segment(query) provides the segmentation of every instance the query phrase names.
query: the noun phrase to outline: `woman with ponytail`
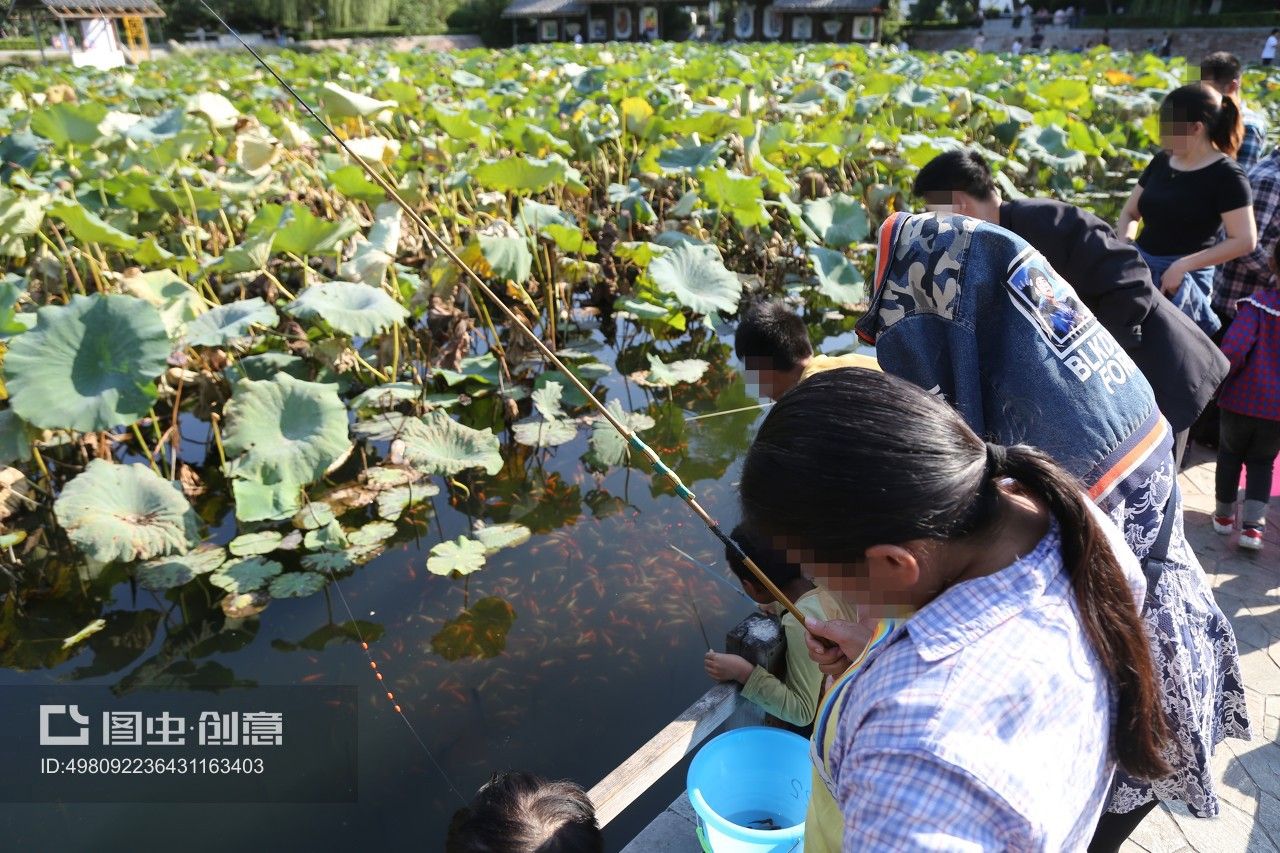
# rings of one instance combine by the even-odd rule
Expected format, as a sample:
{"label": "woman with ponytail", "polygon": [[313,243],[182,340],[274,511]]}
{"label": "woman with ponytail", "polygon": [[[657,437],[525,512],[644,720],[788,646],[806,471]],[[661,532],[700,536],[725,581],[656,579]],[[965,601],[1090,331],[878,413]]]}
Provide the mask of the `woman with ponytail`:
{"label": "woman with ponytail", "polygon": [[[1123,539],[1066,472],[1032,447],[986,444],[953,408],[903,379],[847,367],[815,375],[781,398],[769,414],[747,455],[740,486],[743,517],[752,530],[861,610],[863,623],[910,615],[866,654],[853,674],[837,682],[824,699],[815,724],[815,763],[842,811],[844,850],[1080,850],[1086,846],[1106,801],[1117,762],[1135,777],[1156,778],[1169,772],[1162,753],[1166,727],[1138,603],[1145,589],[1143,575]],[[813,633],[840,639],[839,623],[810,623]],[[867,638],[845,650],[853,657]]]}
{"label": "woman with ponytail", "polygon": [[[1166,96],[1160,107],[1161,151],[1156,154],[1143,172],[1123,208],[1117,228],[1120,237],[1134,241],[1164,293],[1210,336],[1219,330],[1221,322],[1210,306],[1215,266],[1252,252],[1258,240],[1249,182],[1234,158],[1244,136],[1242,110],[1233,96],[1223,95],[1208,84],[1197,82],[1177,88]],[[1220,230],[1225,230],[1225,239],[1219,239]]]}

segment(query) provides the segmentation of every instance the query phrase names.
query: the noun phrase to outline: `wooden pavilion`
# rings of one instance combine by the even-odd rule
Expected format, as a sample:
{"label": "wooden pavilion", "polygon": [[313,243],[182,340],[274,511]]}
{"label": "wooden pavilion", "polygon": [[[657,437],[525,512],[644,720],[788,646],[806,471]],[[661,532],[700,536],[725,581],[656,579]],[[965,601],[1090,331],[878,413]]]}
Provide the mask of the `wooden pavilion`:
{"label": "wooden pavilion", "polygon": [[[165,18],[165,13],[154,0],[13,0],[9,9],[10,17],[25,13],[31,22],[36,43],[44,57],[46,42],[39,22],[52,19],[56,31],[50,45],[66,52],[74,64],[110,67],[150,57],[150,44],[145,21],[154,18]],[[78,38],[69,30],[68,23],[77,28]],[[125,31],[123,43],[117,25]]]}
{"label": "wooden pavilion", "polygon": [[516,0],[503,12],[503,17],[513,20],[513,40],[517,43],[529,41],[574,41],[577,34],[585,41],[595,42],[616,41],[646,41],[658,39],[680,39],[694,36],[699,30],[699,22],[707,19],[708,0],[555,0]]}
{"label": "wooden pavilion", "polygon": [[777,0],[769,5],[740,1],[735,8],[730,29],[726,36],[740,41],[767,40],[798,42],[872,42],[880,39],[882,10],[877,0]]}

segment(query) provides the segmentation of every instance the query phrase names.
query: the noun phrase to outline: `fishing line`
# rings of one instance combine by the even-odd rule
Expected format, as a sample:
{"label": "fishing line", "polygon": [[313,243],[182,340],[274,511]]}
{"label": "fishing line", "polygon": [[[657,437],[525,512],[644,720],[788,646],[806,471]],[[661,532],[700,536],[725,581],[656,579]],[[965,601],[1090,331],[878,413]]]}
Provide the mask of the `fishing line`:
{"label": "fishing line", "polygon": [[581,393],[606,421],[626,439],[630,447],[647,458],[654,474],[665,477],[690,509],[725,546],[735,551],[763,587],[804,626],[804,615],[736,542],[722,531],[717,521],[699,504],[695,495],[672,469],[632,430],[625,426],[525,323],[452,248],[400,195],[397,189],[356,152],[347,143],[294,89],[289,83],[212,8],[206,0],[200,0],[200,4],[266,69],[303,108],[404,212],[431,242],[498,308],[509,323],[520,330],[550,364]]}
{"label": "fishing line", "polygon": [[764,409],[774,405],[774,401],[767,401],[754,405],[721,411],[713,412],[685,418],[686,422],[691,422],[739,413]]}
{"label": "fishing line", "polygon": [[691,597],[689,602],[696,618],[700,631],[709,651],[714,651],[714,648],[710,640],[696,605],[695,599]]}
{"label": "fishing line", "polygon": [[717,571],[710,565],[698,560],[675,545],[669,544],[669,547],[690,563],[702,569],[713,578],[723,583],[754,606],[759,604],[744,592],[740,585],[736,584]]}

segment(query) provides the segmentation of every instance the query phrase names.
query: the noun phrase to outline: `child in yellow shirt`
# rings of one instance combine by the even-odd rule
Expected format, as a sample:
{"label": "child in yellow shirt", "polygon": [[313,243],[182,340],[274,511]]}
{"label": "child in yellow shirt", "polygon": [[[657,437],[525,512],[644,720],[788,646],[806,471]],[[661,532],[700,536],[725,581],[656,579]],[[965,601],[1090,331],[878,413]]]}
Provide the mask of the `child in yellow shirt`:
{"label": "child in yellow shirt", "polygon": [[[720,681],[735,680],[743,684],[742,695],[775,717],[797,726],[806,727],[813,723],[823,679],[817,664],[810,659],[805,642],[805,628],[787,611],[781,618],[786,642],[786,677],[784,681],[737,655],[708,651],[703,662],[708,676]],[[739,525],[730,536],[747,552],[765,574],[805,615],[818,619],[837,619],[850,620],[854,617],[829,594],[801,575],[799,567],[786,562],[784,555],[757,546]],[[726,547],[726,560],[748,596],[760,604],[773,604],[773,597],[755,578],[735,550]]]}

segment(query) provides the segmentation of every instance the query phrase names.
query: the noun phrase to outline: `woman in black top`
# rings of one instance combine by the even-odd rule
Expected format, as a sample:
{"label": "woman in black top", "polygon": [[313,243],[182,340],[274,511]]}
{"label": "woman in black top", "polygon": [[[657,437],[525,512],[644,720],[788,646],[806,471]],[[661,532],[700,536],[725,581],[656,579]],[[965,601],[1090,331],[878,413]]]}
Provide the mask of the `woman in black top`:
{"label": "woman in black top", "polygon": [[[1135,242],[1164,293],[1210,335],[1221,326],[1210,306],[1214,266],[1252,252],[1257,240],[1250,186],[1241,168],[1233,158],[1243,136],[1241,111],[1235,100],[1200,82],[1174,89],[1164,100],[1160,110],[1162,151],[1151,160],[1125,204],[1116,231],[1123,238],[1133,241],[1140,220],[1144,227]],[[1219,229],[1225,229],[1225,239],[1218,240]]]}

